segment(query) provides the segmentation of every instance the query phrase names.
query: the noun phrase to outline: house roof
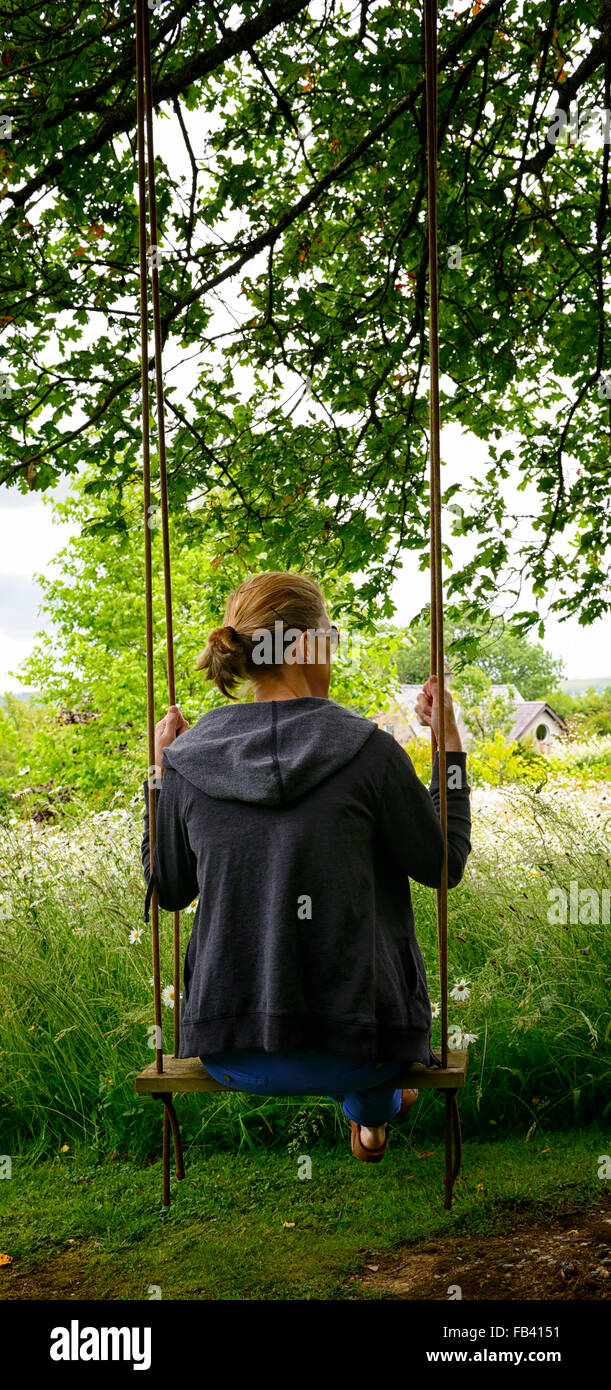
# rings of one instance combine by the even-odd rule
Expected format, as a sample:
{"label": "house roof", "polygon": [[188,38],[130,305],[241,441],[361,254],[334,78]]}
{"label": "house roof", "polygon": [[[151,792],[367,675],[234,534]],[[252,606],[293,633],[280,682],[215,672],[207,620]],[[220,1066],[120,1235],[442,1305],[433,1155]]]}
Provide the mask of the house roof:
{"label": "house roof", "polygon": [[[548,717],[564,732],[568,726],[546,701],[524,701],[514,684],[491,684],[491,692],[502,697],[513,707],[514,723],[507,737],[507,742],[518,741],[542,715]],[[419,724],[415,716],[415,703],[423,684],[404,684],[400,685],[394,695],[396,705],[410,727],[410,731],[415,738],[426,739],[429,735],[428,728]],[[469,741],[469,732],[465,723],[460,702],[456,697],[455,706],[458,728],[463,741]],[[388,711],[387,715],[392,721],[392,713]],[[451,684],[448,678],[448,684],[451,690]]]}
{"label": "house roof", "polygon": [[[514,702],[516,706],[524,703],[521,695],[516,686],[512,684],[496,684],[492,683],[490,689],[492,693]],[[402,684],[398,687],[395,697],[399,703],[415,704],[415,700],[422,689],[422,683],[418,684]],[[452,680],[446,674],[446,689],[452,690]],[[458,696],[454,696],[455,705],[459,706]]]}
{"label": "house roof", "polygon": [[[428,726],[419,724],[415,714],[416,699],[422,690],[422,683],[418,684],[401,684],[394,696],[397,705],[410,727],[411,732],[414,738],[425,741],[430,738],[430,732]],[[468,731],[465,724],[461,707],[457,700],[455,707],[458,729],[463,741],[468,737]]]}
{"label": "house roof", "polygon": [[516,707],[524,703],[522,695],[514,684],[498,684],[492,683],[490,689],[493,694],[502,697],[508,701],[513,702]]}
{"label": "house roof", "polygon": [[545,714],[550,718],[563,730],[567,727],[565,723],[545,701],[528,701],[522,703],[516,711],[514,724],[508,736],[508,741],[515,741],[522,737],[534,722],[541,716]]}

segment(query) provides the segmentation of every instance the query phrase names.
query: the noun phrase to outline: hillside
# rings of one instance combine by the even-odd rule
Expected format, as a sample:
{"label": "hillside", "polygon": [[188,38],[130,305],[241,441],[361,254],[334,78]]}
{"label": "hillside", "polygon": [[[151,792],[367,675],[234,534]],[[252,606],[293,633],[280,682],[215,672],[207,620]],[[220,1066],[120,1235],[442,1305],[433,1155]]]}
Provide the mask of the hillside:
{"label": "hillside", "polygon": [[561,691],[570,695],[575,696],[584,693],[586,690],[593,689],[599,693],[603,693],[606,688],[611,686],[611,675],[604,677],[560,681],[558,687]]}

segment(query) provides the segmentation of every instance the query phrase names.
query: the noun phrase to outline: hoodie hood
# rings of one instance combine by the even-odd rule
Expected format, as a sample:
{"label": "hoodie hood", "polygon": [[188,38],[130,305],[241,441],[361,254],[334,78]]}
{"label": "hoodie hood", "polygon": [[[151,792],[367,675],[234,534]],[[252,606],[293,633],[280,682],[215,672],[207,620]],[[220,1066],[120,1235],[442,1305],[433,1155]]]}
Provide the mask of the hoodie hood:
{"label": "hoodie hood", "polygon": [[330,700],[314,697],[275,701],[264,701],[213,708],[205,713],[193,727],[181,735],[163,753],[163,766],[169,766],[210,797],[223,800],[238,800],[272,806],[294,801],[351,760],[377,728],[375,723]]}

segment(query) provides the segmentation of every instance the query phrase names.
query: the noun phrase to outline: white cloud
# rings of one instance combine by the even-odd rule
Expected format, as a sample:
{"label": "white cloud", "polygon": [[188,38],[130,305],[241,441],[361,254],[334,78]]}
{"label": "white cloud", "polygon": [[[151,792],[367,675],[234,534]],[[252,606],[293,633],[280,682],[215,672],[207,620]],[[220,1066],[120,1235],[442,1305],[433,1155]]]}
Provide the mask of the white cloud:
{"label": "white cloud", "polygon": [[46,572],[53,558],[75,532],[75,528],[63,523],[53,522],[51,508],[34,499],[24,498],[24,505],[7,507],[0,502],[0,533],[2,540],[0,563],[0,575],[19,575],[31,578],[34,572]]}
{"label": "white cloud", "polygon": [[10,670],[15,670],[30,654],[32,648],[34,633],[31,638],[13,638],[7,635],[5,631],[0,630],[0,695],[8,690],[21,691],[27,688],[18,680],[8,674]]}

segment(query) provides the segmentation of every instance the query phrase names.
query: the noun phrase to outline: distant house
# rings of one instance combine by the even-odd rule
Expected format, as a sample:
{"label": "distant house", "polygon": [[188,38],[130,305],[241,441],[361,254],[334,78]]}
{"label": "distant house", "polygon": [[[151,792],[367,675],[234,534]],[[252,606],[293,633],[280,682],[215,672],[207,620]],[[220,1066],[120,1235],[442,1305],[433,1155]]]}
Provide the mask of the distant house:
{"label": "distant house", "polygon": [[[419,724],[415,711],[416,700],[423,685],[411,684],[401,684],[387,711],[377,713],[372,717],[381,729],[391,734],[402,744],[414,739],[428,741],[429,735],[428,728]],[[455,706],[459,731],[463,740],[468,739],[469,736],[460,707],[456,701]]]}
{"label": "distant house", "polygon": [[[514,685],[492,684],[490,693],[503,697],[512,708],[513,724],[507,736],[507,742],[528,743],[541,753],[549,755],[555,742],[563,738],[568,732],[565,722],[545,701],[525,701]],[[373,718],[380,728],[390,733],[403,745],[411,739],[429,741],[428,727],[419,724],[415,711],[416,699],[423,686],[414,684],[401,684],[388,710],[376,713]],[[466,725],[462,708],[456,697],[454,703],[458,727],[464,747],[469,747],[473,740],[473,735]],[[451,678],[446,675],[446,683],[451,686]]]}
{"label": "distant house", "polygon": [[550,754],[554,744],[567,735],[568,729],[564,720],[544,701],[520,701],[514,712],[514,722],[506,741],[530,742],[541,753]]}

